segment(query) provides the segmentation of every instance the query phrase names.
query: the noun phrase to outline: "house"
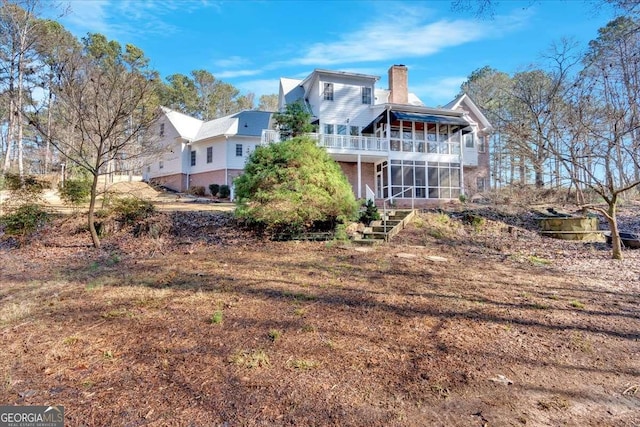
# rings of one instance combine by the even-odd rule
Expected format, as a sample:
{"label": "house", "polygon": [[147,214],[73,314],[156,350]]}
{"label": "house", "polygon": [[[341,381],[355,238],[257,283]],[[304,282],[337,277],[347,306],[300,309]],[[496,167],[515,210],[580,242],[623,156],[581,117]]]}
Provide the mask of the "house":
{"label": "house", "polygon": [[[488,189],[489,173],[488,137],[492,127],[486,118],[465,93],[441,108],[426,107],[408,88],[408,68],[403,65],[393,65],[388,72],[389,89],[375,88],[380,77],[364,74],[316,69],[304,80],[280,79],[279,105],[281,109],[291,102],[303,102],[313,116],[318,131],[311,135],[339,164],[351,183],[356,197],[390,201],[406,205],[426,205],[429,201],[458,199],[462,194],[468,196]],[[262,137],[262,143],[279,141],[278,130],[264,130]]]}
{"label": "house", "polygon": [[158,155],[147,160],[143,170],[143,180],[164,186],[177,191],[184,191],[200,185],[208,191],[209,184],[232,185],[233,179],[242,173],[247,157],[261,142],[262,131],[271,127],[271,113],[260,111],[244,111],[206,122],[163,107],[155,129],[161,150]]}
{"label": "house", "polygon": [[[491,124],[465,93],[441,108],[426,107],[408,88],[408,68],[402,65],[394,65],[389,70],[389,89],[376,88],[379,76],[348,72],[317,69],[303,80],[281,78],[279,92],[279,107],[281,111],[290,103],[301,101],[312,115],[317,132],[310,134],[340,165],[351,184],[356,198],[366,198],[414,206],[425,205],[433,201],[458,199],[462,195],[470,196],[488,189],[489,173],[488,137],[492,129]],[[156,128],[165,152],[147,166],[143,178],[180,191],[196,186],[208,187],[212,183],[232,185],[233,178],[241,174],[248,155],[257,145],[281,141],[279,132],[274,128],[270,112],[246,111],[205,122],[165,108]]]}

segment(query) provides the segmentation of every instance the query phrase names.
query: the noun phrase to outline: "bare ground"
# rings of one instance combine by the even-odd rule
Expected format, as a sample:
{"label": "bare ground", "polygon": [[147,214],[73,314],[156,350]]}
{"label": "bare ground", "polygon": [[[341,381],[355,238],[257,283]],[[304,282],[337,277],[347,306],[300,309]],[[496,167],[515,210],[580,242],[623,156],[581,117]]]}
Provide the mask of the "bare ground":
{"label": "bare ground", "polygon": [[[153,219],[155,235],[135,238],[126,227],[105,238],[102,250],[91,250],[82,217],[64,217],[21,248],[4,243],[0,251],[0,404],[65,405],[67,426],[138,425],[244,425],[571,426],[640,426],[640,251],[624,251],[624,261],[611,260],[605,243],[573,243],[539,237],[531,214],[484,208],[474,211],[482,220],[471,223],[459,214],[427,212],[390,244],[368,249],[332,243],[273,242],[260,240],[234,227],[228,215],[219,213],[160,213]],[[621,216],[622,224],[633,229],[638,222],[633,214]]]}

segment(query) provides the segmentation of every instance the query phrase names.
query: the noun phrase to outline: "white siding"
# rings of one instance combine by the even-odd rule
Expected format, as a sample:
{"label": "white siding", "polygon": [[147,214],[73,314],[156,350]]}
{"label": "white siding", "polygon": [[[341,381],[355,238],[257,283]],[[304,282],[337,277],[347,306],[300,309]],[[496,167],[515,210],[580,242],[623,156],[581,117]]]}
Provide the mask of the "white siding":
{"label": "white siding", "polygon": [[[159,136],[158,144],[160,151],[158,154],[151,157],[145,162],[144,171],[148,177],[151,178],[182,173],[185,169],[183,163],[183,153],[186,149],[185,145],[180,142],[178,132],[164,114],[153,128],[153,132],[159,135],[161,125],[164,124],[164,136]],[[161,161],[163,162],[163,169],[158,168]],[[150,166],[150,171],[146,173],[147,166]]]}
{"label": "white siding", "polygon": [[[319,118],[321,127],[319,132],[322,132],[322,125],[326,123],[333,124],[342,124],[350,126],[358,126],[363,127],[369,124],[374,117],[371,105],[362,103],[362,86],[371,88],[373,98],[374,86],[370,79],[358,79],[353,77],[343,76],[327,76],[321,75],[319,79],[315,81],[314,86],[310,91],[309,101],[315,114]],[[323,95],[324,83],[333,83],[334,101],[324,100]]]}
{"label": "white siding", "polygon": [[[190,173],[199,173],[223,169],[226,167],[225,161],[226,159],[226,140],[224,136],[210,139],[193,143],[191,149],[196,151],[196,165],[190,168]],[[207,163],[207,148],[212,146],[212,163]],[[190,156],[188,159],[190,164]]]}
{"label": "white siding", "polygon": [[[260,145],[260,137],[242,137],[236,136],[234,137],[230,137],[227,142],[227,169],[244,169],[249,154],[255,150],[256,146]],[[243,152],[243,156],[236,156],[236,144],[242,144]]]}

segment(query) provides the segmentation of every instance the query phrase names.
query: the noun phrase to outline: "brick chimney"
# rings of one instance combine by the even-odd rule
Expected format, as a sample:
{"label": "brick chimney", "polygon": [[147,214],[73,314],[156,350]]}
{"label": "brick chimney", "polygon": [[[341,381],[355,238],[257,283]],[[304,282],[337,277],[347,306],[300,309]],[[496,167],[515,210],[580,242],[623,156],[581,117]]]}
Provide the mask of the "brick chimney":
{"label": "brick chimney", "polygon": [[388,78],[390,94],[389,99],[389,103],[402,104],[408,104],[408,68],[404,65],[393,65],[388,72]]}

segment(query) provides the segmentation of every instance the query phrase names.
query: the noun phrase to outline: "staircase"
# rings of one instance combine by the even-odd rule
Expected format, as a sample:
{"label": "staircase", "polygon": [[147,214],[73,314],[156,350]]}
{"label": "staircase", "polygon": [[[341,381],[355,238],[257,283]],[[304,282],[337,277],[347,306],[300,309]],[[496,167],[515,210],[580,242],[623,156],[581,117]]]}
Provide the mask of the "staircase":
{"label": "staircase", "polygon": [[408,224],[412,221],[417,211],[409,209],[409,210],[394,209],[386,211],[386,218],[383,213],[381,219],[376,221],[372,221],[370,225],[364,229],[361,237],[353,241],[360,244],[367,244],[372,245],[387,242],[402,230]]}

